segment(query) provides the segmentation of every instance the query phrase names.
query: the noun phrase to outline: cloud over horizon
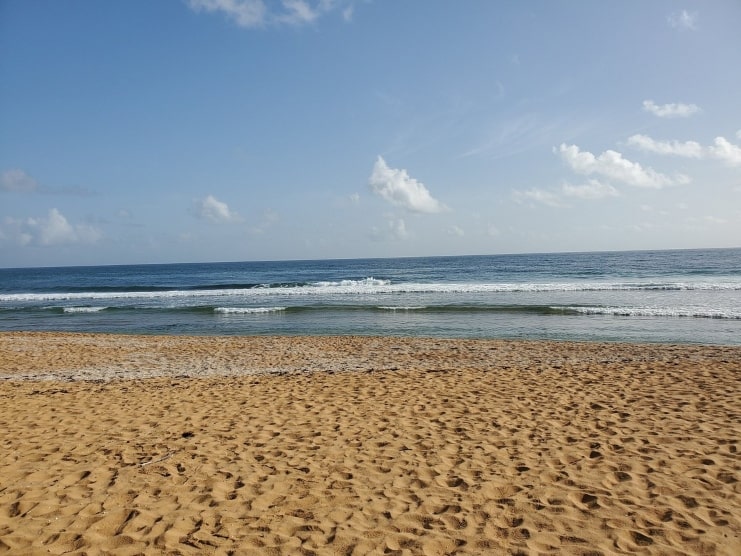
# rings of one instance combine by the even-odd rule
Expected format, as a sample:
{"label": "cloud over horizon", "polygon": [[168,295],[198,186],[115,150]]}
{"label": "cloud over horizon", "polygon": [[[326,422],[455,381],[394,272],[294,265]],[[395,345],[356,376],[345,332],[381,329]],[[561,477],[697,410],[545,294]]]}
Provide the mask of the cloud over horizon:
{"label": "cloud over horizon", "polygon": [[3,221],[2,237],[13,239],[19,245],[55,246],[69,244],[90,244],[95,243],[103,237],[101,231],[92,225],[84,224],[72,225],[62,213],[56,208],[52,208],[48,212],[47,216],[38,218],[30,217],[24,220],[7,218]]}
{"label": "cloud over horizon", "polygon": [[645,135],[640,134],[636,134],[628,138],[628,144],[646,152],[651,152],[666,155],[672,155],[691,158],[702,158],[704,155],[704,148],[698,143],[693,141],[681,142],[675,140],[671,141],[657,141]]}
{"label": "cloud over horizon", "polygon": [[730,166],[741,165],[741,147],[732,143],[723,137],[715,137],[713,145],[705,147],[694,141],[679,142],[675,140],[667,141],[658,141],[640,133],[628,138],[628,144],[646,152],[697,159],[704,159],[711,158],[719,160]]}
{"label": "cloud over horizon", "polygon": [[423,213],[438,213],[447,210],[446,206],[432,196],[428,189],[420,182],[409,176],[406,170],[390,168],[380,155],[375,164],[369,180],[369,186],[374,193],[394,205],[402,207],[412,212]]}
{"label": "cloud over horizon", "polygon": [[658,189],[668,186],[689,183],[690,179],[686,176],[679,174],[672,178],[656,171],[649,167],[644,169],[640,164],[623,158],[622,154],[613,150],[607,150],[597,156],[588,151],[582,151],[578,146],[562,143],[557,151],[572,170],[579,174],[588,175],[595,174],[633,186]]}
{"label": "cloud over horizon", "polygon": [[518,203],[522,203],[525,201],[534,201],[551,207],[558,208],[564,207],[566,206],[561,200],[558,194],[552,191],[538,188],[533,188],[523,191],[513,191],[512,196],[513,200]]}
{"label": "cloud over horizon", "polygon": [[565,182],[561,187],[561,191],[564,196],[588,200],[594,200],[609,197],[615,197],[619,196],[618,190],[610,184],[603,183],[595,179],[589,179],[587,183],[578,185],[572,185]]}
{"label": "cloud over horizon", "polygon": [[513,200],[518,203],[522,203],[526,201],[532,201],[555,208],[562,208],[570,206],[564,202],[564,198],[580,199],[586,201],[593,201],[607,198],[620,196],[619,192],[615,187],[610,184],[601,182],[595,179],[589,179],[585,184],[574,185],[567,183],[563,183],[560,188],[543,189],[539,188],[533,188],[522,191],[514,191],[512,195]]}
{"label": "cloud over horizon", "polygon": [[219,224],[240,221],[239,215],[230,209],[227,204],[217,199],[209,194],[206,198],[195,200],[192,212],[195,217],[213,222]]}
{"label": "cloud over horizon", "polygon": [[665,118],[688,117],[701,111],[700,107],[694,104],[672,103],[658,105],[652,100],[644,100],[642,104],[644,110],[653,114],[658,117]]}

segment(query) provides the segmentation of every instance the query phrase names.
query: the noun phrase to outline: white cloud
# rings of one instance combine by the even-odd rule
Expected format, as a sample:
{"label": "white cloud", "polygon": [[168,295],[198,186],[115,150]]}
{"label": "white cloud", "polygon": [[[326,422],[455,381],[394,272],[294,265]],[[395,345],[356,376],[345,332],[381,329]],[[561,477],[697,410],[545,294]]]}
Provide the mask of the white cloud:
{"label": "white cloud", "polygon": [[682,10],[679,12],[675,12],[668,16],[667,20],[670,26],[682,30],[696,30],[697,13],[695,12],[690,13],[686,10]]}
{"label": "white cloud", "polygon": [[536,202],[553,207],[562,207],[566,206],[562,202],[558,194],[550,191],[537,188],[532,188],[525,191],[513,191],[513,197],[516,202],[521,203],[527,200]]}
{"label": "white cloud", "polygon": [[34,192],[38,190],[38,183],[21,169],[11,169],[3,172],[0,176],[0,191],[17,192]]}
{"label": "white cloud", "polygon": [[279,20],[287,24],[298,25],[311,23],[319,17],[319,12],[311,7],[305,0],[283,0],[283,5],[286,11],[285,13],[279,16]]}
{"label": "white cloud", "polygon": [[360,194],[356,192],[356,193],[351,194],[349,197],[350,202],[354,205],[359,205],[360,203]]}
{"label": "white cloud", "polygon": [[70,244],[89,244],[97,242],[102,236],[100,230],[91,225],[83,224],[72,225],[58,209],[52,207],[46,217],[35,218],[31,217],[25,220],[6,218],[3,224],[5,229],[1,231],[5,238],[14,238],[19,245],[29,245],[52,246]]}
{"label": "white cloud", "polygon": [[575,198],[588,201],[619,196],[618,190],[611,185],[595,179],[590,179],[587,183],[578,185],[573,185],[565,183],[558,189],[554,188],[548,189],[533,188],[523,191],[513,191],[513,198],[516,202],[521,203],[525,201],[532,201],[556,208],[568,207],[569,205],[564,202],[564,197]]}
{"label": "white cloud", "polygon": [[565,183],[561,186],[561,191],[564,196],[577,198],[587,200],[594,200],[609,197],[614,197],[619,196],[618,190],[610,184],[603,183],[595,179],[590,179],[586,184],[576,185]]}
{"label": "white cloud", "polygon": [[714,141],[714,145],[708,147],[709,154],[713,157],[721,160],[727,164],[733,166],[741,165],[741,147],[738,146],[731,143],[723,137],[716,137]]}
{"label": "white cloud", "polygon": [[698,106],[694,104],[672,103],[660,105],[655,104],[653,100],[643,100],[643,109],[659,117],[665,118],[684,117],[688,117],[701,111],[701,110]]}
{"label": "white cloud", "polygon": [[369,179],[369,185],[372,191],[387,201],[395,205],[400,206],[412,212],[429,213],[436,213],[444,211],[447,207],[434,198],[422,183],[409,176],[406,170],[389,168],[384,159],[379,156],[374,166],[373,171]]}
{"label": "white cloud", "polygon": [[235,221],[239,221],[239,216],[229,208],[227,204],[218,200],[210,194],[205,198],[194,201],[193,213],[196,217],[218,223],[226,223]]}
{"label": "white cloud", "polygon": [[739,129],[736,133],[736,135],[735,133],[736,138],[741,139],[741,129]]}
{"label": "white cloud", "polygon": [[713,145],[705,147],[694,141],[681,142],[675,141],[657,141],[645,135],[632,135],[627,143],[644,151],[666,155],[670,155],[701,159],[712,158],[720,160],[731,166],[741,165],[741,147],[731,143],[723,137],[716,137]]}
{"label": "white cloud", "polygon": [[189,6],[193,11],[210,13],[219,12],[223,14],[237,25],[246,28],[258,28],[269,24],[280,25],[293,25],[297,26],[313,23],[323,15],[339,9],[344,21],[351,21],[353,14],[353,3],[348,0],[320,0],[313,5],[308,0],[285,0],[269,2],[262,0],[187,0]]}
{"label": "white cloud", "polygon": [[644,168],[638,163],[632,162],[622,157],[621,153],[609,149],[596,157],[591,152],[583,151],[576,145],[561,144],[558,150],[562,158],[575,172],[586,175],[594,174],[625,183],[633,186],[651,188],[660,188],[671,185],[688,183],[690,181],[688,177],[681,175],[671,178],[650,168]]}
{"label": "white cloud", "polygon": [[203,11],[208,12],[223,12],[227,17],[231,19],[238,25],[242,27],[258,27],[264,24],[267,12],[267,10],[263,0],[189,0],[188,3],[191,9],[197,12]]}
{"label": "white cloud", "polygon": [[704,155],[704,148],[698,143],[693,141],[681,142],[675,140],[671,141],[657,141],[645,135],[637,134],[628,138],[628,144],[636,147],[644,151],[667,155],[672,155],[693,158],[702,158]]}

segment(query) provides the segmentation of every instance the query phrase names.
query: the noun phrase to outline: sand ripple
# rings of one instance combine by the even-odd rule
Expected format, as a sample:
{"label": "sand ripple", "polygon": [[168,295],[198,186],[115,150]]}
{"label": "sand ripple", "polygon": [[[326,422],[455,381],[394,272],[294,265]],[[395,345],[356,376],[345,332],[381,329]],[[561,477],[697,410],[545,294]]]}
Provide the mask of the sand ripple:
{"label": "sand ripple", "polygon": [[0,333],[0,500],[0,550],[10,553],[333,554],[741,554],[741,500],[739,442],[741,427],[741,348],[375,338],[163,338]]}

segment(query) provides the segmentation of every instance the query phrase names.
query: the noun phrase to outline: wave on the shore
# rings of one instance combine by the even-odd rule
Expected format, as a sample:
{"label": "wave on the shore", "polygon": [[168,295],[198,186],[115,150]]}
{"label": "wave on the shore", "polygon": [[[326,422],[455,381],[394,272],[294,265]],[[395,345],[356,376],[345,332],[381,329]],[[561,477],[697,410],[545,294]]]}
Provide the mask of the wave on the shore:
{"label": "wave on the shore", "polygon": [[594,316],[668,318],[691,318],[741,320],[741,311],[709,307],[655,306],[554,305],[460,304],[400,305],[373,305],[339,304],[298,305],[290,306],[219,306],[203,305],[147,306],[128,305],[116,306],[72,306],[14,307],[0,309],[1,313],[16,312],[45,312],[75,315],[92,315],[96,313],[116,313],[185,314],[248,315],[326,313],[341,314],[355,313],[418,314],[422,315],[445,314],[509,314],[518,315],[587,317]]}
{"label": "wave on the shore", "polygon": [[338,282],[319,282],[301,285],[266,285],[262,287],[247,287],[240,288],[211,286],[204,289],[194,289],[184,288],[165,290],[160,289],[119,291],[105,290],[17,293],[0,295],[0,303],[115,299],[161,299],[215,297],[251,297],[328,295],[341,296],[384,294],[423,294],[428,293],[445,294],[510,293],[525,292],[529,293],[546,292],[655,291],[741,291],[741,282],[634,283],[611,282],[517,283],[392,283],[387,280],[368,279],[361,280],[345,280]]}
{"label": "wave on the shore", "polygon": [[281,312],[285,311],[287,307],[214,307],[214,313],[223,314],[261,314]]}

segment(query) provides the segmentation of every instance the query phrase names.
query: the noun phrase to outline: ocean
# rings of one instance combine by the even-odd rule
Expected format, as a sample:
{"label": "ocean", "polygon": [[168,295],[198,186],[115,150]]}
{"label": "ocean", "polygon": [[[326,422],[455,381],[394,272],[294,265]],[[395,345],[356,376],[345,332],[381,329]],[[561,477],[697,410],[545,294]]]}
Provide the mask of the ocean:
{"label": "ocean", "polygon": [[41,330],[116,333],[217,335],[381,335],[459,338],[491,338],[717,344],[741,344],[741,249],[687,250],[336,260],[0,269],[0,330]]}

